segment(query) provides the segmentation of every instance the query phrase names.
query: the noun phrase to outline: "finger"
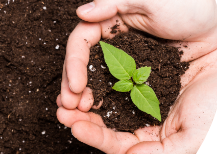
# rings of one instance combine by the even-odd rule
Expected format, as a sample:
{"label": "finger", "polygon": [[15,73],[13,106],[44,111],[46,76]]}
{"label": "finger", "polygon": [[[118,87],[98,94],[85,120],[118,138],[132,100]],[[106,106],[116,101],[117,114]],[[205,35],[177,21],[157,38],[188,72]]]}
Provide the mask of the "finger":
{"label": "finger", "polygon": [[[124,14],[131,13],[129,14],[135,13],[140,14],[149,14],[150,7],[152,7],[152,9],[156,10],[154,6],[153,5],[157,6],[151,2],[152,5],[147,5],[151,3],[149,1],[145,3],[144,2],[143,0],[132,1],[128,0],[108,0],[110,1],[102,0],[95,0],[92,2],[79,7],[77,10],[77,15],[82,19],[89,22],[98,22],[106,20],[111,18],[118,14]],[[149,9],[146,9],[147,6],[149,6]]]}
{"label": "finger", "polygon": [[111,154],[122,154],[126,153],[127,149],[132,146],[138,143],[139,142],[137,138],[133,134],[126,132],[114,132],[113,130],[103,127],[98,126],[98,125],[88,121],[79,121],[75,123],[74,123],[72,127],[72,132],[75,137],[82,142],[89,145],[94,147],[106,153]]}
{"label": "finger", "polygon": [[81,93],[84,89],[86,87],[87,81],[87,66],[89,59],[89,48],[94,45],[100,40],[101,34],[101,28],[99,24],[97,23],[88,23],[82,22],[78,24],[78,25],[71,34],[68,40],[66,51],[65,63],[67,75],[69,82],[70,89],[75,93]]}
{"label": "finger", "polygon": [[98,109],[102,106],[103,102],[103,98],[100,102],[99,100],[99,104],[97,106],[95,105],[91,107],[94,109]]}
{"label": "finger", "polygon": [[92,95],[92,90],[88,87],[86,87],[83,92],[81,98],[80,103],[79,103],[77,108],[81,111],[86,112],[90,110],[93,105],[94,101],[93,94]]}
{"label": "finger", "polygon": [[78,25],[71,34],[68,40],[66,51],[65,65],[70,88],[72,92],[77,93],[81,93],[84,89],[86,87],[87,81],[87,65],[89,61],[89,59],[90,47],[94,45],[100,40],[101,36],[104,38],[111,38],[115,36],[115,34],[111,34],[110,31],[111,31],[111,27],[118,23],[119,25],[119,30],[126,32],[128,29],[126,25],[124,25],[120,17],[116,16],[100,23],[90,23],[82,22],[78,24]]}
{"label": "finger", "polygon": [[78,105],[80,101],[81,97],[81,93],[75,93],[70,90],[67,75],[66,77],[65,65],[64,63],[62,76],[61,89],[61,101],[60,99],[62,106],[63,106],[68,109],[75,109]]}
{"label": "finger", "polygon": [[[96,44],[100,40],[101,34],[105,38],[110,38],[114,36],[114,34],[112,34],[107,30],[117,23],[117,19],[121,23],[120,17],[116,16],[115,17],[106,21],[99,23],[87,23],[83,22],[79,23],[75,29],[70,36],[67,45],[67,50],[63,72],[62,84],[61,89],[61,102],[64,107],[68,109],[72,109],[76,108],[79,104],[81,98],[85,101],[92,97],[86,98],[84,97],[89,96],[85,94],[81,97],[81,92],[85,89],[87,82],[87,66],[89,58],[90,47]],[[87,111],[92,106],[92,102],[89,102],[89,106],[87,103],[85,106],[81,105],[78,107],[83,111]],[[128,31],[126,25],[120,23],[120,31]]]}
{"label": "finger", "polygon": [[59,94],[56,100],[57,105],[58,107],[62,106],[61,99],[61,94]]}
{"label": "finger", "polygon": [[105,127],[105,123],[104,125],[102,118],[98,115],[94,113],[90,112],[86,113],[82,112],[77,109],[72,110],[68,110],[63,107],[62,107],[58,108],[58,109],[56,114],[59,121],[61,123],[68,127],[71,127],[75,122],[80,121],[87,121],[92,122],[100,126]]}
{"label": "finger", "polygon": [[[116,5],[113,2],[113,0],[106,1],[98,0],[97,1],[95,0],[95,1],[84,5],[79,7],[77,10],[77,15],[82,19],[89,22],[98,22],[109,19],[116,15],[118,10],[117,9]],[[117,3],[119,2],[117,1],[116,1]]]}

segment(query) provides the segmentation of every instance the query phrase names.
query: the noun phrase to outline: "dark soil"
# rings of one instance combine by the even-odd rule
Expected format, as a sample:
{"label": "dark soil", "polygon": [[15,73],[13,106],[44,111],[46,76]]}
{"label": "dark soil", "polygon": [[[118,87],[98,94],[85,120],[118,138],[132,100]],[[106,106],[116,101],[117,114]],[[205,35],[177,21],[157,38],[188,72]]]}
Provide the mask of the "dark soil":
{"label": "dark soil", "polygon": [[[182,52],[179,52],[177,48],[164,45],[150,38],[146,38],[145,35],[134,31],[129,33],[123,34],[117,36],[111,40],[104,40],[108,43],[114,45],[114,46],[123,50],[133,57],[135,60],[138,68],[145,66],[151,66],[152,70],[151,74],[146,83],[154,90],[160,102],[160,106],[162,121],[160,122],[152,116],[141,111],[134,105],[130,98],[130,93],[124,93],[118,92],[112,89],[112,87],[118,80],[113,77],[110,73],[104,61],[103,54],[101,48],[99,44],[91,49],[89,66],[88,75],[88,86],[94,89],[94,97],[96,105],[97,105],[99,101],[103,99],[103,104],[100,110],[92,110],[92,111],[101,115],[103,119],[105,124],[110,128],[114,128],[119,131],[128,131],[132,132],[137,129],[145,126],[152,125],[159,125],[164,122],[167,117],[170,107],[175,101],[179,93],[181,86],[180,81],[180,77],[185,71],[188,68],[189,64],[184,62],[180,62],[180,59]],[[116,25],[114,29],[118,29]],[[112,28],[112,32],[114,31]]]}
{"label": "dark soil", "polygon": [[71,135],[71,131],[58,122],[56,115],[57,106],[55,102],[57,96],[60,92],[61,77],[62,71],[62,67],[65,55],[65,49],[68,37],[80,20],[76,15],[75,11],[78,6],[88,2],[85,0],[16,0],[10,0],[10,5],[7,0],[1,0],[0,3],[0,154],[72,154],[101,154],[101,152],[80,142]]}

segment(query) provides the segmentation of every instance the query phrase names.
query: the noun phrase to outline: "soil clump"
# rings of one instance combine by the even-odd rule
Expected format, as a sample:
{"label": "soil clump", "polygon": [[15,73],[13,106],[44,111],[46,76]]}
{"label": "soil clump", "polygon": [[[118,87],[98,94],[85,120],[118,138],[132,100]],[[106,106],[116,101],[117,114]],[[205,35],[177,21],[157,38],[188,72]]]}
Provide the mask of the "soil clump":
{"label": "soil clump", "polygon": [[118,34],[115,38],[108,40],[104,41],[124,51],[133,57],[136,62],[138,68],[146,66],[151,66],[151,74],[146,83],[148,85],[154,90],[160,102],[160,106],[162,121],[160,122],[152,116],[141,111],[133,104],[130,97],[130,93],[124,93],[118,92],[112,89],[112,87],[118,80],[111,75],[104,60],[103,53],[99,44],[91,48],[88,75],[88,86],[93,89],[95,104],[98,105],[98,102],[103,99],[103,103],[102,107],[98,110],[91,110],[94,112],[102,116],[105,124],[110,128],[114,128],[118,131],[128,131],[132,132],[137,129],[145,126],[154,125],[159,125],[163,123],[167,117],[170,107],[175,101],[179,93],[181,86],[180,80],[180,76],[188,69],[189,64],[185,62],[180,62],[182,52],[179,52],[177,48],[169,46],[164,45],[151,38],[148,38],[143,34],[136,31],[132,31],[129,33]]}

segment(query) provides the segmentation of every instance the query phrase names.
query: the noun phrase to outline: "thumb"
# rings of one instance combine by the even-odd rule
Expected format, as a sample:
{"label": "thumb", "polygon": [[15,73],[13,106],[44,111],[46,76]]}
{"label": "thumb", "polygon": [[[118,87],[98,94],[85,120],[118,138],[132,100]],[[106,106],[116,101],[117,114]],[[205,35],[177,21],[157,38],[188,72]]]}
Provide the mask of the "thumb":
{"label": "thumb", "polygon": [[95,0],[95,1],[88,3],[79,7],[78,6],[77,13],[78,17],[86,21],[91,22],[99,22],[104,20],[109,19],[116,15],[118,11],[117,7],[116,7],[118,2],[119,3],[123,0],[114,2],[114,0]]}

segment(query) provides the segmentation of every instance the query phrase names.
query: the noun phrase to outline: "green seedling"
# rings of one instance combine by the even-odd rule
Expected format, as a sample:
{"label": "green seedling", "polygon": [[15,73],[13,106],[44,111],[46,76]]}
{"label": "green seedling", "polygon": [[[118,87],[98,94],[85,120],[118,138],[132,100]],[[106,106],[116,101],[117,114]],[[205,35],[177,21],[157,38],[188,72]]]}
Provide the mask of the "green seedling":
{"label": "green seedling", "polygon": [[147,113],[151,115],[160,121],[161,121],[160,109],[159,104],[160,104],[155,93],[152,88],[145,84],[145,83],[150,75],[151,71],[151,67],[147,67],[147,66],[136,69],[136,65],[135,61],[132,57],[122,50],[118,49],[111,45],[104,42],[100,41],[100,44],[102,48],[104,56],[105,61],[108,67],[111,74],[116,78],[120,80],[112,87],[115,90],[121,92],[130,92],[130,95],[133,102],[140,110]]}

